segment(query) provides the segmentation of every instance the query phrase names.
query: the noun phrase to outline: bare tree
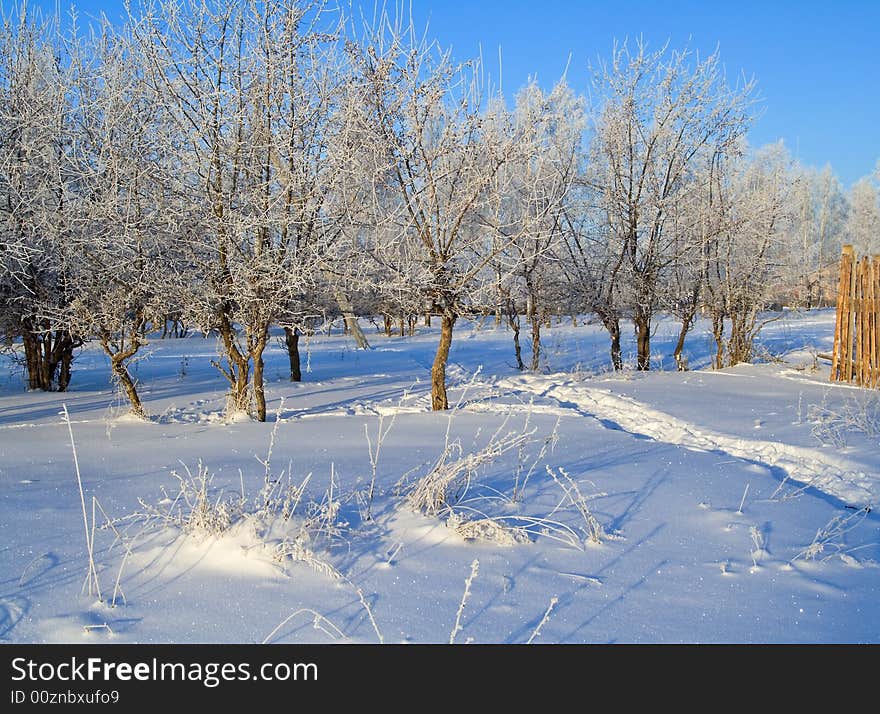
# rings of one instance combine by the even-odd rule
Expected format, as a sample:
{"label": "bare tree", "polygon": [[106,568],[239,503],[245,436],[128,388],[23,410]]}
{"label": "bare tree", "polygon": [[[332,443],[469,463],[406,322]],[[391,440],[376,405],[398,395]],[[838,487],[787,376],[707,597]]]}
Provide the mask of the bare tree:
{"label": "bare tree", "polygon": [[[754,339],[768,320],[761,320],[760,316],[784,266],[785,236],[790,229],[791,215],[791,198],[790,158],[781,143],[762,148],[753,155],[730,165],[718,173],[717,184],[718,204],[722,225],[717,238],[710,247],[711,264],[706,283],[706,303],[710,311],[716,348],[714,367],[719,368],[749,361],[752,356]],[[729,326],[729,334],[725,334],[725,325]]]}
{"label": "bare tree", "polygon": [[80,39],[72,49],[74,110],[71,131],[77,137],[70,155],[71,172],[75,175],[76,192],[70,197],[75,215],[69,240],[73,297],[56,319],[74,334],[96,338],[110,360],[112,375],[122,389],[135,416],[147,416],[127,365],[147,342],[147,332],[163,321],[170,308],[165,298],[170,292],[174,245],[168,215],[173,215],[174,199],[164,190],[174,161],[169,154],[170,142],[156,116],[156,109],[145,89],[142,71],[128,50],[129,44],[123,34],[105,25],[100,35],[87,42]]}
{"label": "bare tree", "polygon": [[[532,351],[530,370],[538,371],[541,354],[541,326],[550,307],[548,291],[557,272],[561,249],[560,242],[564,231],[563,216],[565,202],[577,173],[581,156],[580,148],[585,122],[583,99],[575,95],[563,78],[546,94],[533,80],[518,94],[512,122],[522,134],[520,149],[499,172],[501,185],[495,190],[499,204],[494,229],[502,235],[501,245],[509,244],[510,266],[525,296],[525,314],[530,324]],[[516,294],[507,289],[508,312],[515,311]],[[518,348],[518,329],[514,338]]]}
{"label": "bare tree", "polygon": [[321,173],[334,77],[328,57],[334,51],[338,21],[319,4],[285,0],[239,3],[164,1],[134,24],[134,33],[154,98],[178,133],[181,165],[175,190],[189,201],[188,232],[189,262],[194,266],[199,288],[190,292],[188,306],[193,322],[218,332],[223,346],[222,359],[214,363],[230,383],[229,411],[250,411],[252,398],[256,419],[266,420],[263,353],[269,341],[270,323],[290,313],[290,306],[314,281],[316,245],[331,220],[325,213],[327,185]]}
{"label": "bare tree", "polygon": [[794,214],[789,248],[791,278],[794,282],[788,286],[787,295],[795,304],[810,308],[822,302],[823,295],[834,288],[829,285],[823,285],[832,271],[828,270],[832,264],[836,265],[846,223],[847,201],[842,188],[829,165],[820,172],[814,169],[799,167],[792,174],[793,185],[792,196]]}
{"label": "bare tree", "polygon": [[877,189],[870,178],[865,177],[856,182],[851,188],[849,216],[846,227],[848,242],[852,243],[858,255],[867,255],[880,252],[880,202]]}
{"label": "bare tree", "polygon": [[695,58],[686,50],[649,52],[641,41],[633,52],[626,43],[614,49],[610,63],[601,65],[593,83],[601,103],[591,154],[596,201],[606,215],[609,239],[615,245],[611,252],[620,256],[625,279],[618,282],[618,287],[627,289],[626,302],[635,326],[638,349],[637,365],[640,370],[650,369],[650,341],[653,316],[658,307],[663,274],[672,262],[674,241],[667,228],[672,209],[692,186],[688,176],[701,155],[725,154],[747,130],[752,82],[733,87],[727,85],[717,52],[704,59]]}
{"label": "bare tree", "polygon": [[508,132],[484,132],[482,110],[483,98],[478,63],[454,64],[449,55],[415,34],[413,26],[383,18],[353,58],[364,90],[363,126],[372,128],[371,171],[376,215],[393,227],[392,240],[405,242],[408,261],[420,269],[407,271],[406,279],[418,287],[433,312],[441,316],[441,335],[432,368],[432,409],[447,409],[446,370],[456,320],[482,302],[489,302],[485,268],[501,248],[478,224],[480,213],[487,209],[487,196],[499,170],[518,148],[523,133],[511,127]]}
{"label": "bare tree", "polygon": [[74,349],[81,344],[80,338],[52,319],[71,300],[68,249],[72,215],[69,197],[72,188],[69,161],[71,104],[69,100],[70,74],[58,25],[43,21],[23,6],[4,19],[0,37],[0,213],[2,239],[0,285],[0,327],[9,341],[19,336],[23,342],[29,389],[66,391],[70,380]]}

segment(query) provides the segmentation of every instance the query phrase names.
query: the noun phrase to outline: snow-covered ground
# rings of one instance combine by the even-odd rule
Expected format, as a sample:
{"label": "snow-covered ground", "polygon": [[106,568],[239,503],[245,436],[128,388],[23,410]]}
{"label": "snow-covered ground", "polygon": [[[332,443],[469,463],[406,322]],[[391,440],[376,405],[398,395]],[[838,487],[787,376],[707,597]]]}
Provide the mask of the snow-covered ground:
{"label": "snow-covered ground", "polygon": [[[463,322],[455,332],[449,377],[455,409],[446,415],[430,412],[429,373],[437,327],[404,338],[379,335],[365,322],[374,349],[360,352],[339,332],[313,337],[304,348],[305,382],[287,382],[285,352],[274,342],[267,360],[269,423],[223,420],[225,383],[208,362],[218,354],[214,338],[156,339],[134,369],[151,421],[132,421],[108,381],[108,367],[99,349],[89,346],[77,356],[70,393],[26,393],[19,370],[5,357],[0,364],[0,638],[9,642],[443,642],[519,643],[694,642],[880,642],[880,533],[878,527],[880,403],[874,393],[828,382],[828,364],[813,355],[830,351],[834,314],[826,310],[788,316],[765,327],[760,346],[777,360],[711,372],[706,327],[699,324],[689,343],[691,372],[669,372],[676,324],[662,320],[654,339],[658,371],[609,373],[606,337],[598,325],[562,323],[545,332],[545,367],[538,375],[514,370],[510,332]],[[454,515],[414,513],[407,495],[431,472],[450,477]],[[188,490],[195,513],[180,495],[180,480],[198,484],[200,465],[209,480],[205,502]],[[90,570],[83,502],[102,598],[83,589]],[[84,491],[81,500],[68,430],[61,411],[67,404]]]}

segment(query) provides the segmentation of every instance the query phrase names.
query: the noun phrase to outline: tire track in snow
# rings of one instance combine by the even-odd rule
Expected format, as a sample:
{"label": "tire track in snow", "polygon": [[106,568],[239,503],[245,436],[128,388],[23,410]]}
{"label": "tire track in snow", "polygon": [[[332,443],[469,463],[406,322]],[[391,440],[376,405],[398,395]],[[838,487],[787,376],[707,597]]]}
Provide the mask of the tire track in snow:
{"label": "tire track in snow", "polygon": [[595,418],[607,428],[616,429],[665,443],[703,452],[718,452],[783,471],[789,479],[814,488],[856,507],[874,505],[878,481],[840,457],[830,458],[817,450],[773,441],[751,439],[701,428],[629,397],[612,393],[608,390],[588,387],[575,381],[535,375],[502,379],[493,383],[495,387],[553,400],[564,409]]}

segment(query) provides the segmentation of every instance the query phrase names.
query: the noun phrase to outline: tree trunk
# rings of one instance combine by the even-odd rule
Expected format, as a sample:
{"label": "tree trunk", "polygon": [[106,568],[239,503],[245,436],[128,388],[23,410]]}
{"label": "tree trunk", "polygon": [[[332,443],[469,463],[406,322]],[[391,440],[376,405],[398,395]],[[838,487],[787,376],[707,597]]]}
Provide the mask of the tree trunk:
{"label": "tree trunk", "polygon": [[256,417],[259,422],[265,422],[267,414],[264,381],[264,365],[263,354],[267,340],[268,333],[264,331],[264,336],[260,337],[256,342],[253,357],[254,362],[253,377],[254,396],[256,411]]}
{"label": "tree trunk", "polygon": [[48,391],[49,386],[44,384],[43,377],[41,344],[38,337],[27,331],[23,335],[29,390],[39,390]]}
{"label": "tree trunk", "polygon": [[288,353],[290,372],[290,382],[299,382],[302,380],[300,355],[298,346],[300,335],[298,328],[293,328],[285,327],[285,342]]}
{"label": "tree trunk", "polygon": [[63,392],[67,392],[71,379],[74,343],[73,340],[65,336],[59,344],[60,351],[59,362],[58,391]]}
{"label": "tree trunk", "polygon": [[42,353],[42,358],[40,364],[40,369],[41,373],[40,380],[41,384],[45,385],[43,388],[48,391],[52,389],[55,375],[57,371],[57,362],[54,358],[54,347],[51,331],[43,336],[41,341]]}
{"label": "tree trunk", "polygon": [[385,336],[391,337],[392,333],[393,324],[393,320],[391,316],[385,313],[383,316]]}
{"label": "tree trunk", "polygon": [[682,354],[685,343],[686,336],[690,330],[693,320],[693,314],[688,317],[685,317],[682,321],[679,334],[673,354],[674,359],[677,365],[678,371],[687,371],[688,367],[687,360]]}
{"label": "tree trunk", "polygon": [[610,340],[610,354],[613,367],[615,371],[621,371],[623,367],[621,347],[621,332],[618,318],[613,316],[601,317],[603,325],[609,334]]}
{"label": "tree trunk", "polygon": [[212,361],[213,365],[221,371],[230,383],[230,392],[228,396],[227,414],[238,412],[250,413],[250,400],[248,391],[250,372],[249,356],[243,354],[237,345],[233,328],[227,315],[223,313],[218,330],[224,347],[228,370],[218,363]]}
{"label": "tree trunk", "polygon": [[[29,390],[51,391],[55,389],[62,392],[67,390],[71,379],[73,351],[80,343],[74,340],[66,330],[61,330],[40,332],[27,322],[22,336],[24,344]],[[56,383],[56,373],[58,378]]]}
{"label": "tree trunk", "polygon": [[348,332],[354,339],[359,349],[369,349],[370,345],[361,329],[349,296],[342,289],[336,289],[335,296],[338,305],[343,315],[345,325]]}
{"label": "tree trunk", "polygon": [[399,336],[404,338],[405,334],[405,329],[406,319],[404,314],[401,314],[399,318]]}
{"label": "tree trunk", "polygon": [[110,362],[111,371],[114,377],[121,384],[130,405],[130,412],[140,418],[146,418],[146,414],[136,388],[135,382],[127,368],[126,361],[136,354],[141,345],[139,334],[135,329],[128,341],[121,337],[117,346],[112,343],[109,330],[100,330],[98,336],[102,347]]}
{"label": "tree trunk", "polygon": [[640,371],[646,371],[650,370],[650,334],[651,322],[649,317],[637,310],[634,316],[634,321],[636,330],[637,350],[637,369]]}
{"label": "tree trunk", "polygon": [[724,323],[723,315],[717,311],[713,311],[712,318],[712,329],[713,337],[716,343],[716,354],[713,360],[713,365],[715,369],[721,369],[724,365],[724,343],[723,339]]}
{"label": "tree trunk", "polygon": [[246,358],[253,361],[253,375],[252,380],[255,417],[260,422],[265,422],[267,414],[264,379],[264,362],[263,355],[269,339],[269,322],[261,320],[247,328],[247,351]]}
{"label": "tree trunk", "polygon": [[431,327],[431,314],[430,312],[426,312],[424,318],[424,325],[427,327]]}
{"label": "tree trunk", "polygon": [[699,300],[701,292],[701,285],[698,280],[692,289],[687,302],[685,303],[679,335],[673,354],[679,372],[688,370],[687,358],[683,358],[683,350],[687,334],[689,333],[693,326],[699,305]]}
{"label": "tree trunk", "polygon": [[[124,363],[125,357],[120,354],[111,355],[111,368],[114,375],[123,387],[130,406],[131,413],[141,418],[146,418],[146,413],[138,394],[135,383],[126,367]],[[106,345],[104,350],[107,351]]]}
{"label": "tree trunk", "polygon": [[538,371],[539,367],[541,347],[541,332],[540,334],[541,326],[539,320],[533,320],[531,323],[531,336],[532,348],[531,371]]}
{"label": "tree trunk", "polygon": [[230,414],[239,413],[250,414],[249,376],[249,364],[245,363],[243,367],[239,367],[236,372],[235,377],[230,394]]}
{"label": "tree trunk", "polygon": [[511,299],[508,303],[508,308],[507,312],[508,318],[508,323],[513,332],[513,336],[516,364],[519,371],[526,369],[522,359],[520,340],[520,319],[516,309],[515,302]]}
{"label": "tree trunk", "polygon": [[450,350],[456,316],[450,313],[442,314],[440,340],[431,372],[432,382],[432,410],[437,411],[448,409],[448,403],[446,387],[446,367]]}
{"label": "tree trunk", "polygon": [[754,334],[753,328],[754,322],[750,313],[731,314],[731,333],[728,343],[728,366],[733,366],[737,364],[750,362],[752,358]]}
{"label": "tree trunk", "polygon": [[527,299],[527,317],[529,321],[531,330],[532,356],[530,369],[538,372],[540,360],[541,344],[540,340],[541,322],[541,318],[538,313],[537,302],[531,291]]}

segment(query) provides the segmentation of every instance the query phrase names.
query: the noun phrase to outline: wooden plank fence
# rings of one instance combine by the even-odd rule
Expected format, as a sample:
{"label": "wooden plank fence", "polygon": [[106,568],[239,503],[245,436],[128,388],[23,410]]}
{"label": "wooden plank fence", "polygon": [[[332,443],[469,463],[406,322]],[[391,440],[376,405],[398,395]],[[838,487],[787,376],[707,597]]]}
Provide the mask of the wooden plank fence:
{"label": "wooden plank fence", "polygon": [[841,257],[831,374],[831,381],[854,383],[860,386],[876,388],[880,379],[880,283],[880,256],[857,258],[852,245],[844,245]]}

